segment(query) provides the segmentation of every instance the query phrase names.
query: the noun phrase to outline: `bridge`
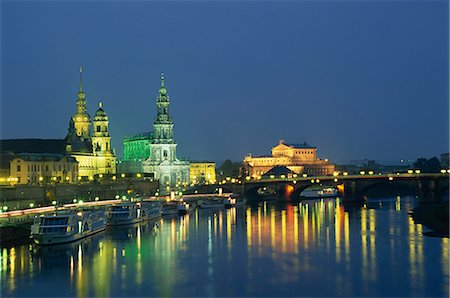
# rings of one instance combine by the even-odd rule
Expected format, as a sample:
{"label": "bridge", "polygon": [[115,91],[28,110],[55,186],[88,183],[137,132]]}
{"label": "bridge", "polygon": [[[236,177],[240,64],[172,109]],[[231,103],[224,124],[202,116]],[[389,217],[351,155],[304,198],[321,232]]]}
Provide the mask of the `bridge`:
{"label": "bridge", "polygon": [[414,173],[397,173],[399,174],[348,175],[328,176],[277,178],[242,181],[242,184],[235,184],[227,183],[221,186],[225,189],[242,193],[248,196],[258,196],[273,193],[282,198],[289,200],[300,197],[300,193],[307,189],[317,185],[334,187],[338,189],[344,201],[363,201],[368,192],[376,188],[383,188],[392,190],[399,189],[407,189],[411,193],[418,195],[421,201],[440,201],[444,194],[448,193],[449,189],[449,177],[448,173],[443,174],[425,173],[418,174]]}

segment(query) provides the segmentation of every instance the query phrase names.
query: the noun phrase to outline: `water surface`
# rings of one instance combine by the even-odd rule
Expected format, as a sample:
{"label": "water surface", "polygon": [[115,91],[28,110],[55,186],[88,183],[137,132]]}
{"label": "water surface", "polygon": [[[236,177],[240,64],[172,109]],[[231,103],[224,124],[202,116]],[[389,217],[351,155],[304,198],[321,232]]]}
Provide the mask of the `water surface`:
{"label": "water surface", "polygon": [[39,247],[32,245],[17,245],[13,247],[1,247],[1,296],[242,296],[434,296],[449,297],[449,261],[448,238],[424,237],[426,227],[414,223],[408,213],[418,204],[413,197],[396,197],[372,201],[364,206],[350,207],[344,205],[337,199],[304,201],[295,204],[271,202],[252,203],[240,208],[213,210],[197,210],[183,217],[176,216],[136,225],[112,228],[80,242],[50,247]]}

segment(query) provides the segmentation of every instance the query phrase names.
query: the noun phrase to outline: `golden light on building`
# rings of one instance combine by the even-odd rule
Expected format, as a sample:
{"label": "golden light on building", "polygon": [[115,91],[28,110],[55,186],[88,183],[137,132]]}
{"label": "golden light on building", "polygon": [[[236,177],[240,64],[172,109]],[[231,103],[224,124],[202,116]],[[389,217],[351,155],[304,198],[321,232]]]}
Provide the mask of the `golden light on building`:
{"label": "golden light on building", "polygon": [[215,163],[213,162],[191,162],[190,164],[189,173],[190,181],[194,181],[192,180],[198,181],[195,183],[208,183],[212,184],[216,182],[216,178]]}
{"label": "golden light on building", "polygon": [[360,175],[365,175],[365,171],[360,171]]}
{"label": "golden light on building", "polygon": [[332,175],[334,169],[334,165],[329,163],[327,159],[323,160],[319,159],[316,155],[317,151],[316,147],[308,145],[306,142],[302,144],[289,144],[284,142],[284,140],[280,140],[279,144],[271,149],[272,156],[253,157],[250,155],[246,156],[243,161],[245,170],[250,176],[257,175],[262,175],[268,172],[275,167],[282,166],[287,168],[296,175],[305,173],[309,175],[317,176],[322,175]]}

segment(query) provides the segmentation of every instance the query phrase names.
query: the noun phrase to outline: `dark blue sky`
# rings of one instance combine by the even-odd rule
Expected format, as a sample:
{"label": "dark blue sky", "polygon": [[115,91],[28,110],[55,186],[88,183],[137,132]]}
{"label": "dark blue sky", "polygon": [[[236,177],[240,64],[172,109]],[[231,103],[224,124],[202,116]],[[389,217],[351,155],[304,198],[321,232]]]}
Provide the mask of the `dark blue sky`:
{"label": "dark blue sky", "polygon": [[204,2],[180,1],[62,2],[52,1],[43,2],[8,1],[1,4],[1,138],[64,138],[70,117],[74,113],[80,65],[84,66],[84,89],[87,95],[89,114],[93,115],[100,100],[110,118],[112,142],[119,156],[123,154],[122,137],[150,130],[156,113],[155,101],[160,82],[160,72],[165,72],[179,154],[194,160],[240,160],[250,152],[254,155],[267,154],[280,138],[292,143],[305,141],[318,147],[318,156],[335,161],[358,159],[394,160],[436,156],[449,150],[449,98],[448,21],[449,9],[447,1],[263,1]]}

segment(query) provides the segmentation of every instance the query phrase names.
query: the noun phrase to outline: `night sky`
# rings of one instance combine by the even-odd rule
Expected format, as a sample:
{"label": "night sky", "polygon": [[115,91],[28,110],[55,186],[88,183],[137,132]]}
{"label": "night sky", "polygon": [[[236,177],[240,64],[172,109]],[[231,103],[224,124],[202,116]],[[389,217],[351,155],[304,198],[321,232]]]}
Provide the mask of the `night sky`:
{"label": "night sky", "polygon": [[177,1],[59,2],[55,1],[17,2],[2,2],[1,16],[1,138],[65,138],[70,117],[74,112],[79,83],[79,67],[84,66],[83,78],[89,112],[92,118],[100,100],[109,116],[112,142],[119,157],[123,156],[122,137],[151,130],[156,111],[155,102],[160,83],[160,73],[164,72],[171,102],[170,111],[175,123],[175,137],[178,143],[178,155],[193,160],[223,161],[228,158],[239,162],[248,153],[255,155],[268,154],[280,138],[292,143],[306,142],[317,147],[319,157],[339,162],[357,159],[396,160],[438,156],[449,151],[449,78],[448,1],[259,1],[207,2]]}

